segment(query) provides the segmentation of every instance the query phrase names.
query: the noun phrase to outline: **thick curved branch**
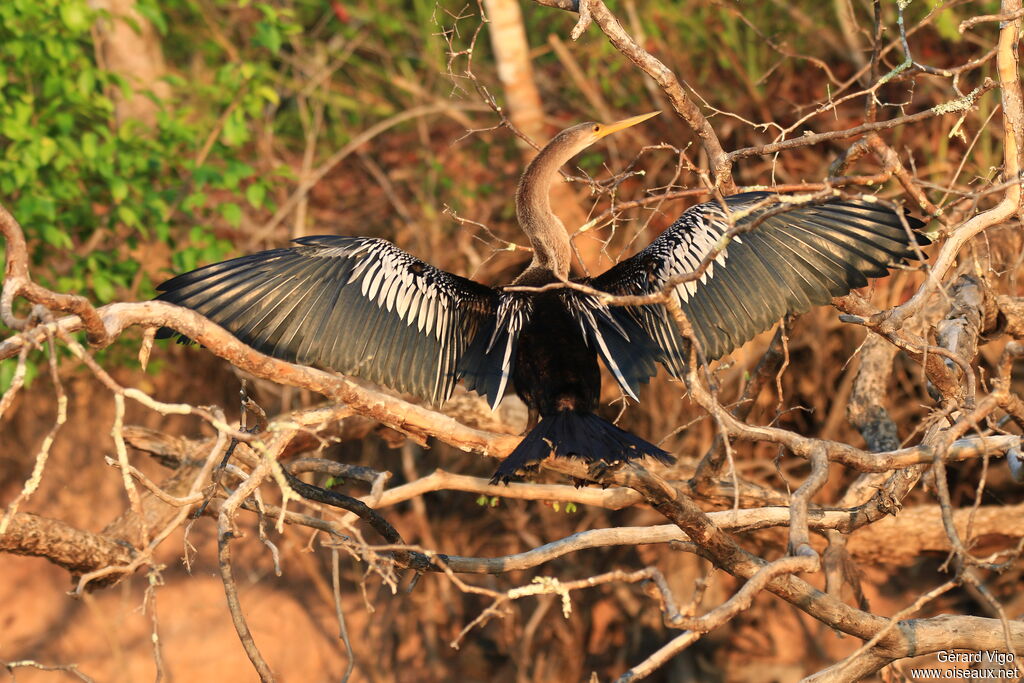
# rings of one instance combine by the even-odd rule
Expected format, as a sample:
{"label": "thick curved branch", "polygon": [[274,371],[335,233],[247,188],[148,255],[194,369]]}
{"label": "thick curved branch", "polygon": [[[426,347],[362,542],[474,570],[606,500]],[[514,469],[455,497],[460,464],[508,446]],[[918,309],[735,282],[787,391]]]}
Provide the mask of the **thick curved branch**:
{"label": "thick curved branch", "polygon": [[[133,326],[151,327],[168,326],[199,342],[209,351],[252,375],[286,385],[304,388],[346,405],[355,412],[383,423],[397,430],[419,438],[435,437],[460,449],[498,458],[504,457],[518,444],[520,437],[492,433],[468,427],[438,412],[362,386],[340,375],[293,364],[267,356],[248,347],[222,328],[190,310],[157,301],[136,303],[114,303],[98,309],[109,339],[114,339]],[[869,453],[843,443],[809,438],[784,429],[749,425],[738,420],[715,403],[705,389],[694,387],[694,398],[720,420],[735,437],[783,444],[802,457],[808,457],[815,445],[824,444],[830,460],[863,472],[885,471],[930,462],[933,456],[930,448],[919,446],[883,453]],[[79,317],[68,317],[0,342],[0,360],[13,355],[33,339],[45,339],[46,329],[69,333],[83,328]],[[955,460],[974,457],[982,451],[1000,453],[1017,444],[1018,436],[996,436],[963,443],[946,457]],[[550,468],[586,478],[586,468],[572,461],[550,463]]]}
{"label": "thick curved branch", "polygon": [[[742,548],[687,497],[681,495],[649,474],[634,468],[633,486],[642,492],[655,508],[683,530],[701,550],[701,554],[735,576],[749,579],[769,563]],[[965,616],[944,616],[901,622],[899,629],[894,629],[879,641],[878,651],[893,659],[953,648],[985,650],[1005,647],[1006,640],[999,620]],[[889,620],[852,607],[820,591],[796,576],[786,574],[766,583],[766,589],[831,627],[863,639],[869,639],[888,626]],[[1015,622],[1009,626],[1009,638],[1015,648],[1024,648],[1024,623]]]}
{"label": "thick curved branch", "polygon": [[20,555],[42,557],[74,574],[81,574],[114,565],[123,565],[129,563],[135,554],[131,546],[107,536],[78,529],[62,521],[29,513],[18,512],[11,516],[6,532],[0,536],[0,552],[8,552]]}
{"label": "thick curved branch", "polygon": [[14,300],[19,296],[24,296],[34,303],[43,305],[49,310],[71,313],[80,317],[91,343],[101,344],[106,342],[105,329],[96,311],[86,298],[71,294],[58,294],[40,286],[32,281],[29,274],[29,258],[23,232],[16,220],[4,206],[0,205],[0,233],[5,239],[6,260],[3,285],[0,289],[0,322],[16,330],[25,329],[28,321],[14,315]]}

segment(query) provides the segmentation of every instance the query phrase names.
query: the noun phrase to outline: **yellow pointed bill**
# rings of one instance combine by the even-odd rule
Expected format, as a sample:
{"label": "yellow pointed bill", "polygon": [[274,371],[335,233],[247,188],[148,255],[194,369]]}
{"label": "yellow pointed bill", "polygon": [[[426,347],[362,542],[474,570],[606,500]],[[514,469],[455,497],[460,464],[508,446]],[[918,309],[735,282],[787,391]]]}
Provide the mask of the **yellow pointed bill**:
{"label": "yellow pointed bill", "polygon": [[660,111],[656,111],[628,118],[614,123],[603,125],[597,133],[598,139],[633,126],[649,119],[661,113]]}

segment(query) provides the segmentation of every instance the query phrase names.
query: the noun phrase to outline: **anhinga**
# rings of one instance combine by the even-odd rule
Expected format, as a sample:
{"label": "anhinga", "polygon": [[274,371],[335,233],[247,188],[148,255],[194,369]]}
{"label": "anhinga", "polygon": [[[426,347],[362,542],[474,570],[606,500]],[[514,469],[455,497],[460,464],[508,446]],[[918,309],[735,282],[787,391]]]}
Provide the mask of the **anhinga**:
{"label": "anhinga", "polygon": [[[496,408],[510,383],[530,409],[530,432],[497,470],[493,480],[506,481],[552,454],[611,464],[644,455],[670,462],[667,452],[595,416],[600,394],[599,356],[625,393],[637,400],[638,387],[656,373],[659,362],[678,378],[685,372],[686,344],[665,306],[607,307],[595,296],[565,286],[541,292],[505,291],[437,269],[379,238],[311,235],[297,240],[298,246],[265,251],[200,268],[162,283],[160,299],[196,310],[254,348],[281,359],[358,376],[439,405],[447,400],[459,378]],[[912,241],[898,214],[873,202],[831,200],[778,213],[758,211],[735,222],[762,221],[755,229],[734,237],[699,278],[676,286],[674,292],[707,359],[720,358],[789,313],[803,312],[888,273],[888,266],[913,256]],[[548,194],[561,166],[599,139],[648,119],[651,113],[610,124],[584,123],[559,132],[528,165],[516,192],[517,217],[533,248],[533,260],[512,285],[541,286],[569,279],[571,254],[567,231],[550,207]],[[614,295],[659,292],[672,277],[694,270],[723,237],[731,222],[719,201],[711,201],[689,209],[645,249],[595,277],[579,281]],[[730,214],[750,207],[770,195],[759,192],[725,197]]]}

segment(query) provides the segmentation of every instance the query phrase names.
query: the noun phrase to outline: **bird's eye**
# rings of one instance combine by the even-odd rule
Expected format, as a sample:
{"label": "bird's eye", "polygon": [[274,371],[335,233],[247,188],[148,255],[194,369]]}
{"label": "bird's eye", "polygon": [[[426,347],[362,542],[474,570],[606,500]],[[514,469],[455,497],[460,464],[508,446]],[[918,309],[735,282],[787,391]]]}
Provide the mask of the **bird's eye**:
{"label": "bird's eye", "polygon": [[593,128],[593,132],[599,132],[600,130],[600,125],[595,124]]}

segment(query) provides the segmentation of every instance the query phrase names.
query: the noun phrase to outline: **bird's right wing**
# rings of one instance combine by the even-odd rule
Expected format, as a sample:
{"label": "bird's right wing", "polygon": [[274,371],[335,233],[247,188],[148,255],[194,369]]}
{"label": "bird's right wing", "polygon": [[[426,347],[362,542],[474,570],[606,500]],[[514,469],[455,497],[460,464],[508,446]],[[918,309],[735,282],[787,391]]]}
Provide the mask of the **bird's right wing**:
{"label": "bird's right wing", "polygon": [[[257,350],[288,361],[330,369],[363,378],[439,405],[449,397],[458,378],[458,361],[481,326],[496,311],[497,293],[489,287],[435,268],[384,240],[361,237],[317,236],[295,240],[301,246],[266,251],[207,266],[176,277],[160,285],[159,299],[190,308],[220,325]],[[161,331],[160,336],[172,336],[172,330]]]}
{"label": "bird's right wing", "polygon": [[[710,360],[727,354],[789,313],[800,313],[867,284],[866,278],[886,276],[889,266],[915,257],[912,240],[897,213],[874,202],[830,200],[822,204],[799,206],[777,213],[775,207],[757,210],[735,221],[736,227],[759,221],[750,231],[734,236],[699,278],[675,286],[673,293],[692,326],[705,357]],[[593,279],[593,287],[615,294],[634,295],[660,292],[672,278],[695,271],[703,260],[722,240],[732,224],[718,201],[693,206],[644,250]],[[662,350],[664,364],[676,377],[683,375],[686,358],[685,346],[674,320],[663,305],[647,305],[629,310]],[[730,214],[747,209],[771,195],[760,192],[734,195],[724,198]],[[923,223],[907,216],[909,226],[917,230]],[[913,235],[922,246],[928,242],[922,235]]]}

